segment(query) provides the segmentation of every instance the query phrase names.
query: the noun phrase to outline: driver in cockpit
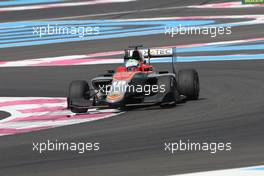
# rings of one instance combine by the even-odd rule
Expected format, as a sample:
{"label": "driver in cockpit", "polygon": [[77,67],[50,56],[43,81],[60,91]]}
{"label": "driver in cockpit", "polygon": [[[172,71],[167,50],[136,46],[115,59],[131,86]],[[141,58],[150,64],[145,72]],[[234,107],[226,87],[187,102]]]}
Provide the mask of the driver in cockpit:
{"label": "driver in cockpit", "polygon": [[125,65],[128,71],[133,71],[139,68],[140,67],[140,63],[142,63],[144,59],[143,60],[142,54],[139,50],[135,49],[133,52],[132,57],[126,61]]}

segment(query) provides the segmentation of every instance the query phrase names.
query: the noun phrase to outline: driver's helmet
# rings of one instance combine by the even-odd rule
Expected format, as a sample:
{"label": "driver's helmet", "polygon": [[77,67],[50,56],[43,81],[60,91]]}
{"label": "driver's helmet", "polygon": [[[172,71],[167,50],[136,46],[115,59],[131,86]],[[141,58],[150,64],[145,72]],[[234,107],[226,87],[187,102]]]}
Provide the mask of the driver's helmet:
{"label": "driver's helmet", "polygon": [[134,50],[132,54],[132,59],[139,60],[137,61],[142,61],[143,60],[142,53],[138,50]]}
{"label": "driver's helmet", "polygon": [[138,61],[134,59],[130,59],[126,61],[125,65],[128,71],[134,71],[132,70],[139,67],[139,61]]}

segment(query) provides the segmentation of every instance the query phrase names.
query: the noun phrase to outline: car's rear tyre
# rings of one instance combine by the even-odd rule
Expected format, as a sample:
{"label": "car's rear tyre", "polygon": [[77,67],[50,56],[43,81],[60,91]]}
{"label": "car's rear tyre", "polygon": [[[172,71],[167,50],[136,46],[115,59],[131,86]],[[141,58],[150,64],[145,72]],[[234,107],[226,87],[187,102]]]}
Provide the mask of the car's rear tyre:
{"label": "car's rear tyre", "polygon": [[196,70],[192,69],[183,69],[185,70],[180,70],[178,73],[178,90],[180,94],[186,96],[187,99],[190,100],[197,100],[199,97],[199,78],[198,73]]}
{"label": "car's rear tyre", "polygon": [[72,112],[77,113],[84,113],[88,111],[88,108],[74,107],[70,104],[72,104],[72,101],[76,100],[85,99],[89,99],[90,95],[88,94],[90,94],[89,89],[90,91],[88,83],[86,81],[78,80],[70,83],[68,95],[67,101],[68,107]]}

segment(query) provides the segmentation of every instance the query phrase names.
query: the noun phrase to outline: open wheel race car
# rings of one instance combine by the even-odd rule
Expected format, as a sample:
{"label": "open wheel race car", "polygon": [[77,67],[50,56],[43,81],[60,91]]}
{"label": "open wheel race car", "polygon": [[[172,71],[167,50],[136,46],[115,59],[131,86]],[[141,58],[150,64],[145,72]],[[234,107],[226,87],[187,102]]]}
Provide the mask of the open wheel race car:
{"label": "open wheel race car", "polygon": [[[125,65],[119,67],[115,70],[110,71],[106,74],[93,78],[91,82],[93,89],[90,89],[89,84],[83,80],[77,80],[70,83],[67,100],[68,105],[68,109],[75,113],[86,113],[89,108],[104,108],[108,107],[113,108],[123,108],[128,106],[141,104],[146,105],[150,104],[159,105],[162,107],[172,106],[185,100],[195,100],[199,98],[199,79],[197,71],[193,69],[184,69],[177,72],[174,66],[174,61],[176,58],[176,48],[139,49],[140,46],[134,46],[133,48],[125,49],[124,60]],[[166,57],[172,57],[171,65],[172,71],[164,71],[156,72],[153,66],[151,66],[150,61],[153,58],[163,58]],[[148,63],[146,62],[145,58],[148,58]]]}

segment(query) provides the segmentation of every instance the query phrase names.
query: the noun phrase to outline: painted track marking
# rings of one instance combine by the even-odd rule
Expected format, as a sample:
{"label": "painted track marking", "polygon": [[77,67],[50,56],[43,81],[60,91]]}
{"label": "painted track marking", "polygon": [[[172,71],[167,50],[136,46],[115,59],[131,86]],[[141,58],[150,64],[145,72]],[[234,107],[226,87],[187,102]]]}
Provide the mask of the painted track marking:
{"label": "painted track marking", "polygon": [[75,114],[66,109],[66,98],[58,98],[36,97],[0,97],[0,110],[7,112],[12,115],[0,121],[0,136],[18,134],[26,132],[30,132],[35,131],[69,125],[93,121],[111,117],[119,114],[123,112],[113,109],[101,110],[91,109],[88,113],[84,114]]}
{"label": "painted track marking", "polygon": [[263,176],[264,174],[264,167],[263,165],[261,166],[246,167],[242,168],[228,169],[212,171],[201,172],[185,174],[173,175],[174,176]]}
{"label": "painted track marking", "polygon": [[[15,61],[4,61],[0,62],[0,67],[21,67],[44,66],[55,66],[78,65],[85,65],[108,64],[119,64],[124,62],[122,58],[117,59],[117,55],[123,54],[123,51],[110,51],[108,52],[102,52],[90,54],[64,56],[44,58],[30,59]],[[264,43],[263,45],[264,38],[256,38],[252,39],[240,40],[206,43],[190,44],[185,45],[169,46],[162,46],[165,47],[177,47],[177,53],[189,53],[201,51],[208,52],[208,53],[213,52],[231,51],[235,51],[239,52],[243,49],[244,50],[259,50],[259,51],[264,49]],[[217,55],[205,56],[207,55],[202,56],[179,56],[177,61],[180,62],[205,61],[234,60],[245,60],[264,59],[264,54],[234,54],[232,55],[224,54],[216,56]],[[162,62],[166,62],[169,60],[166,58],[159,58],[155,59],[152,59],[152,61],[157,63]],[[101,58],[103,57],[112,57],[110,58]]]}

